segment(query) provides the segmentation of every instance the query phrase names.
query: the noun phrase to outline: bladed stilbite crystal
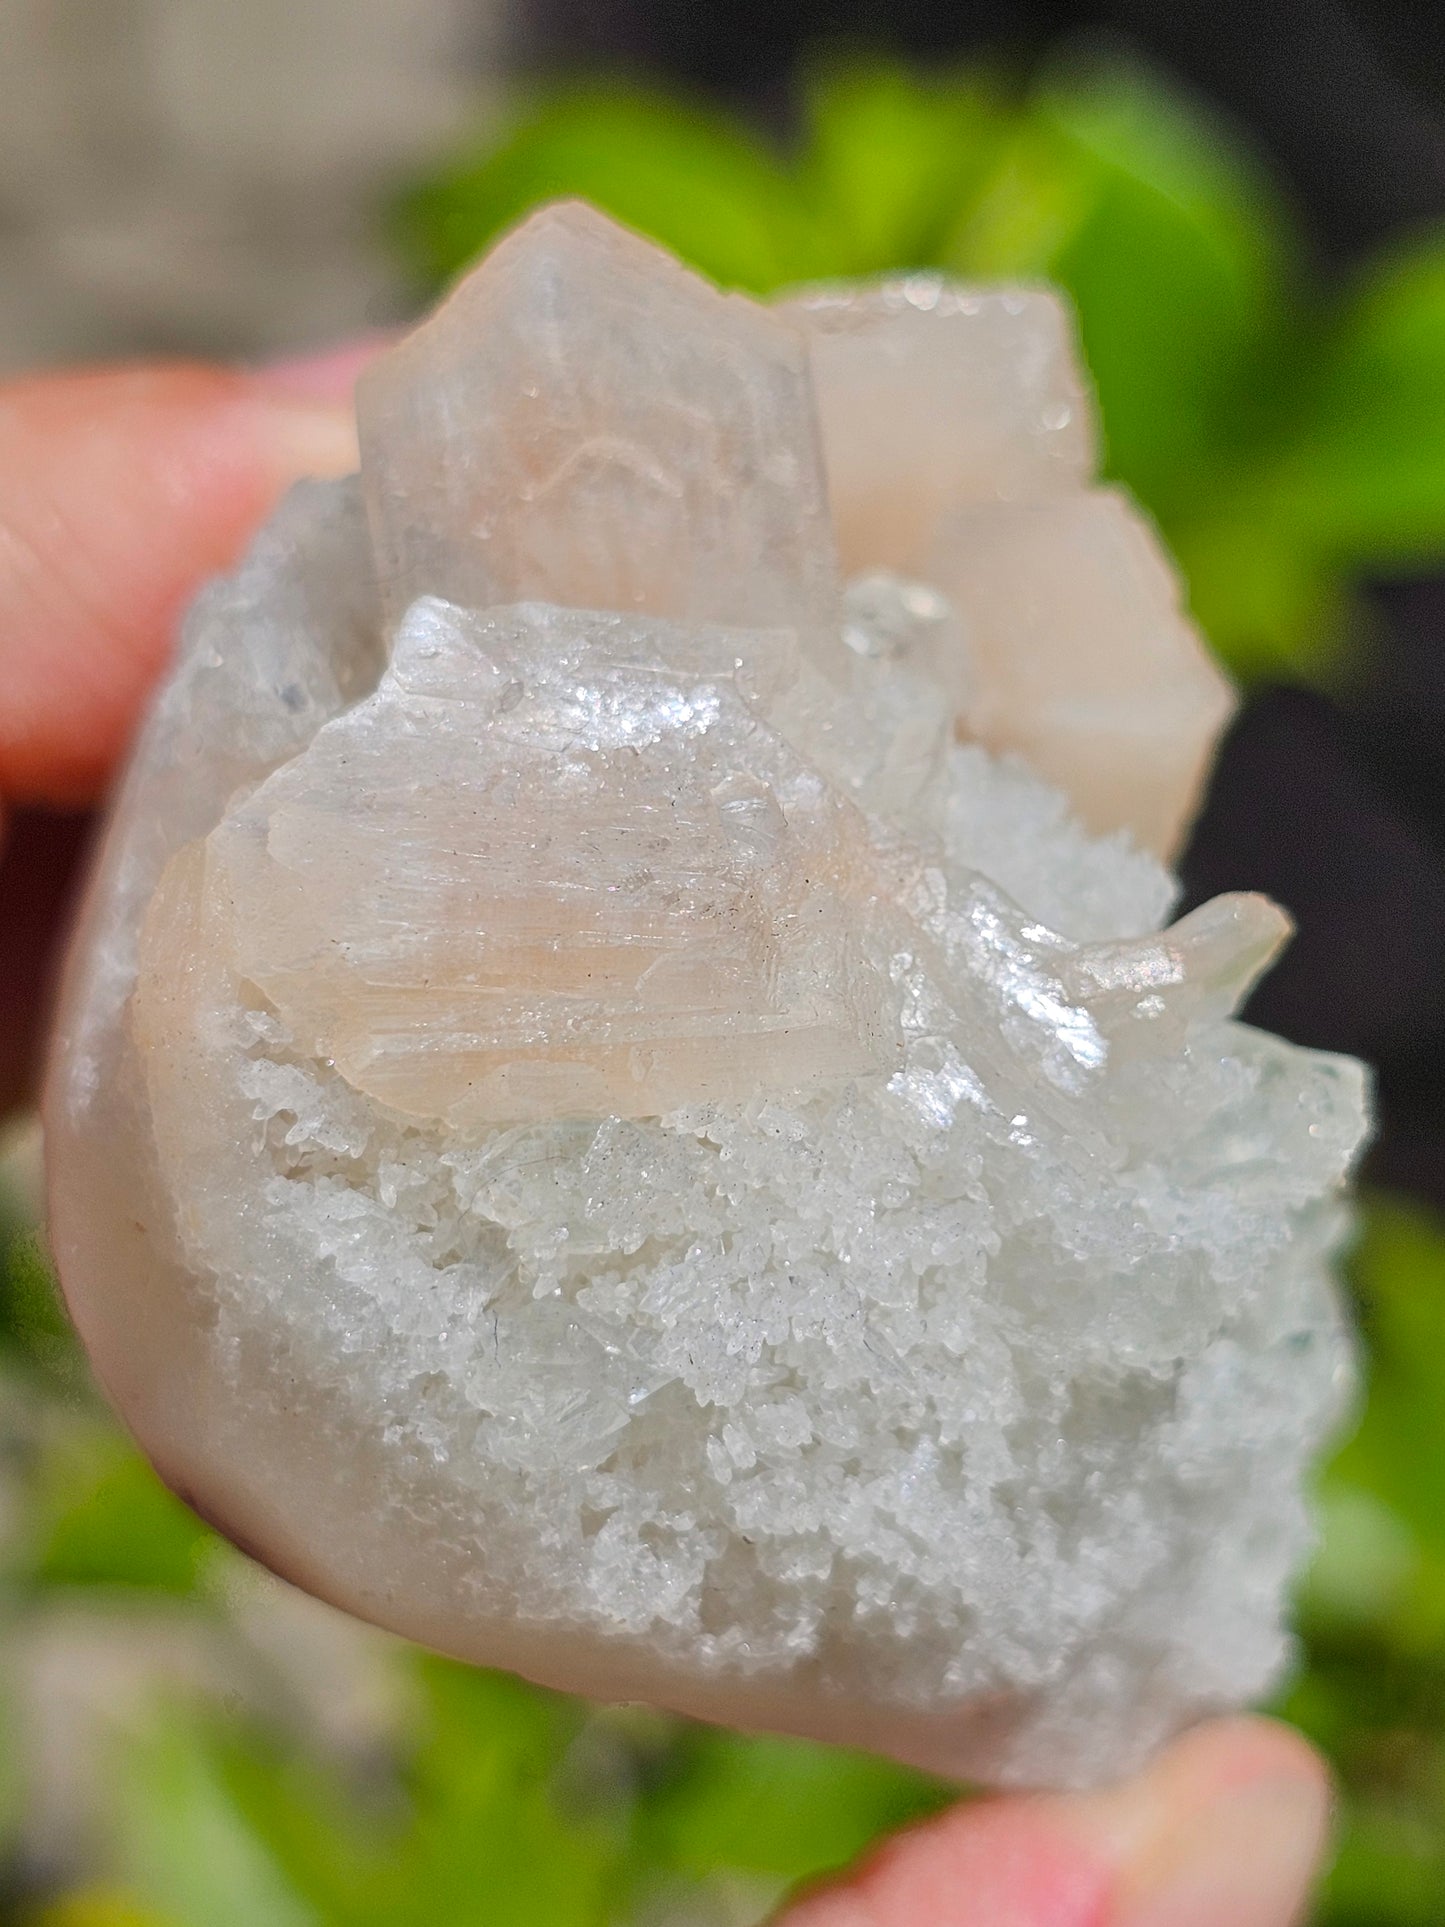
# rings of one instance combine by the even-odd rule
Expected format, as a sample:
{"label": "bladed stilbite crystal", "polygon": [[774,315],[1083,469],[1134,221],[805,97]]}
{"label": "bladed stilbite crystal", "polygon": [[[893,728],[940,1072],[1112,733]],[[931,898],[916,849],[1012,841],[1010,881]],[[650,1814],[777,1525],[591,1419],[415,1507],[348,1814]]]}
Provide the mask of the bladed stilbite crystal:
{"label": "bladed stilbite crystal", "polygon": [[930,561],[941,519],[963,504],[1044,497],[1085,486],[1095,463],[1093,409],[1075,360],[1069,318],[1061,298],[1047,289],[968,287],[936,274],[916,274],[870,286],[826,285],[801,290],[780,305],[808,334],[832,512],[843,566],[850,575],[880,567],[918,576]]}
{"label": "bladed stilbite crystal", "polygon": [[1235,706],[1232,691],[1182,612],[1178,580],[1143,518],[1117,489],[1096,488],[1023,504],[990,504],[961,509],[940,529],[927,574],[952,600],[970,640],[968,675],[956,691],[967,734],[997,750],[1014,751],[1074,800],[1083,823],[1099,833],[1125,827],[1164,857],[1178,845],[1190,819],[1215,741]]}
{"label": "bladed stilbite crystal", "polygon": [[953,598],[969,632],[969,648],[939,660],[938,671],[971,735],[997,749],[1016,750],[1067,794],[1092,830],[1125,828],[1166,858],[1183,836],[1216,739],[1233,708],[1232,690],[1181,610],[1177,581],[1154,536],[1118,491],[1089,488],[1095,460],[1092,408],[1074,361],[1067,316],[1058,296],[1045,289],[982,289],[921,273],[867,288],[825,286],[801,291],[782,305],[809,333],[830,499],[843,565],[851,574],[881,568],[921,577]]}
{"label": "bladed stilbite crystal", "polygon": [[[810,634],[836,626],[836,574],[804,344],[792,327],[752,302],[721,292],[583,205],[564,204],[543,211],[505,241],[423,326],[364,375],[358,400],[364,483],[385,610],[394,621],[422,593],[478,608],[531,600]],[[578,321],[585,314],[587,341],[579,354]]]}
{"label": "bladed stilbite crystal", "polygon": [[1288,931],[1264,898],[1225,896],[1166,927],[1175,885],[1158,858],[1186,823],[1229,693],[1180,611],[1170,569],[1129,504],[1092,484],[1088,409],[1054,297],[917,279],[878,290],[807,292],[770,310],[716,292],[594,213],[564,207],[521,228],[363,385],[361,481],[297,490],[237,573],[200,597],[119,799],[70,964],[47,1097],[52,1238],[67,1295],[103,1381],[172,1486],[275,1569],[356,1612],[448,1651],[571,1689],[878,1748],[937,1770],[1000,1783],[1085,1783],[1123,1770],[1184,1722],[1262,1693],[1289,1656],[1282,1605],[1310,1539],[1303,1473],[1348,1406],[1354,1367],[1331,1269],[1367,1108],[1361,1066],[1283,1044],[1232,1015]]}
{"label": "bladed stilbite crystal", "polygon": [[[786,678],[793,639],[530,605],[467,619],[451,605],[421,599],[405,621],[378,691],[327,726],[211,835],[206,895],[226,905],[230,954],[309,1055],[334,1062],[353,1087],[406,1115],[462,1127],[575,1114],[657,1115],[700,1100],[741,1102],[766,1083],[798,1089],[879,1067],[879,993],[859,949],[876,885],[865,822],[756,716],[769,684]],[[154,906],[137,1008],[173,968],[187,969],[193,942]]]}

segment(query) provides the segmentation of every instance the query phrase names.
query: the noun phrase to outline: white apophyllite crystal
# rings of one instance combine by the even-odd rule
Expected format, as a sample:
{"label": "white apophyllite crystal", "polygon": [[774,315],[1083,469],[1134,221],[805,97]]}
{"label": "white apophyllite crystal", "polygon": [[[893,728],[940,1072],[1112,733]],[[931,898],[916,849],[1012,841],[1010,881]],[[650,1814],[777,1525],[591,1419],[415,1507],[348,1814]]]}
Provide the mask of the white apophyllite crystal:
{"label": "white apophyllite crystal", "polygon": [[1091,487],[1088,412],[1054,299],[913,279],[882,290],[810,292],[771,310],[718,294],[601,217],[570,207],[522,228],[363,385],[361,483],[298,490],[236,573],[200,598],[122,794],[72,962],[48,1100],[53,1239],[67,1293],[101,1376],[169,1481],[242,1543],[303,1586],[439,1647],[565,1687],[873,1746],[938,1769],[1001,1782],[1081,1782],[1123,1769],[1184,1721],[1260,1693],[1287,1657],[1281,1601],[1310,1538],[1301,1475],[1348,1401],[1352,1363],[1329,1269],[1366,1110],[1359,1065],[1293,1048],[1231,1017],[1285,929],[1261,898],[1225,897],[1161,931],[1175,889],[1155,854],[1180,828],[1227,703],[1148,530],[1120,496]]}

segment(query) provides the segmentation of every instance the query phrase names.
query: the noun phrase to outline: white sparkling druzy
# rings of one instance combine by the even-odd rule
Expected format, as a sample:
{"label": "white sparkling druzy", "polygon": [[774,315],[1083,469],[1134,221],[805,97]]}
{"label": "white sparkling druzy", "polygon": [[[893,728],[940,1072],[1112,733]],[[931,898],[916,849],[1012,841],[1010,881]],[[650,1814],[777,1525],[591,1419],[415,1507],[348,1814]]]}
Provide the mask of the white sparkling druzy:
{"label": "white sparkling druzy", "polygon": [[[1366,1111],[1361,1068],[1243,1027],[1231,1013],[1286,931],[1262,898],[1223,897],[1161,933],[1175,890],[1156,856],[1185,818],[1226,701],[1144,524],[1088,480],[1087,412],[1061,312],[1048,296],[914,282],[760,308],[717,293],[583,209],[523,228],[364,387],[362,483],[299,489],[235,575],[202,595],[124,788],[72,961],[48,1099],[53,1239],[67,1293],[102,1378],[169,1481],[233,1536],[305,1587],[436,1646],[565,1687],[873,1746],[934,1768],[1000,1782],[1083,1782],[1124,1769],[1187,1720],[1262,1692],[1288,1656],[1281,1605],[1309,1539],[1302,1474],[1349,1401],[1352,1356],[1330,1273]],[[827,498],[855,581],[840,586]]]}

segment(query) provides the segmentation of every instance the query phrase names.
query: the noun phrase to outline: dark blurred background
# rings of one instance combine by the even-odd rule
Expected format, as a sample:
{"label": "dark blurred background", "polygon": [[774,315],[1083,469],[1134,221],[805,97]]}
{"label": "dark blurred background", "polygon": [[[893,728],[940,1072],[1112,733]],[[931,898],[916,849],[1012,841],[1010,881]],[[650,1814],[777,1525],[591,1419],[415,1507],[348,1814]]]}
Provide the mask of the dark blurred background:
{"label": "dark blurred background", "polygon": [[1404,225],[1445,213],[1445,18],[1432,0],[1383,0],[1353,6],[1336,0],[1255,0],[1234,6],[1202,0],[1124,0],[1114,5],[1027,4],[1025,0],[733,0],[701,7],[676,0],[534,0],[513,18],[511,44],[528,67],[606,65],[657,72],[717,92],[770,117],[786,120],[796,63],[822,43],[887,47],[933,62],[968,56],[1004,59],[1025,71],[1052,56],[1061,41],[1113,37],[1141,50],[1234,118],[1271,162],[1308,217],[1313,239],[1325,255],[1340,261]]}

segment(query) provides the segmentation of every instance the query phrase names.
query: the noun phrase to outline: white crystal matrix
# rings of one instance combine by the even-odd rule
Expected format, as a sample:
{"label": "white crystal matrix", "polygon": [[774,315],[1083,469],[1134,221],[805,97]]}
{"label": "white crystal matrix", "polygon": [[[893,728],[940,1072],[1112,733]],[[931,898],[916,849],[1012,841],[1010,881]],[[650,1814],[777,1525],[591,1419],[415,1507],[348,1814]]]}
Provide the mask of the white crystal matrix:
{"label": "white crystal matrix", "polygon": [[102,1377],[168,1480],[242,1543],[311,1590],[436,1646],[565,1687],[872,1746],[933,1768],[1002,1783],[1082,1783],[1124,1770],[1185,1721],[1260,1694],[1288,1657],[1281,1602],[1310,1540],[1301,1477],[1350,1399],[1351,1353],[1330,1273],[1366,1107],[1360,1066],[1286,1045],[1231,1016],[1286,929],[1263,898],[1224,897],[1161,932],[1175,889],[1160,861],[1186,820],[1230,694],[1192,633],[1153,535],[1121,495],[1092,486],[1092,424],[1061,308],[1043,291],[975,291],[930,279],[804,294],[772,310],[719,294],[586,209],[561,208],[521,229],[362,388],[363,482],[294,494],[237,573],[201,597],[122,794],[72,962],[48,1100],[53,1238],[68,1296]]}

